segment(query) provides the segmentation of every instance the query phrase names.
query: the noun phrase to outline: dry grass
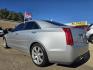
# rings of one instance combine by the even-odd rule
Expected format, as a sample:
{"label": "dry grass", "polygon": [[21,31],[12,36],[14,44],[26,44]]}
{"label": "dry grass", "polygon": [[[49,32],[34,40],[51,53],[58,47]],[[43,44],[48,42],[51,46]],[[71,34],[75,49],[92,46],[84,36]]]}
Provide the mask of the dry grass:
{"label": "dry grass", "polygon": [[14,28],[16,26],[17,22],[7,21],[0,20],[0,27],[4,28],[2,29],[9,28]]}

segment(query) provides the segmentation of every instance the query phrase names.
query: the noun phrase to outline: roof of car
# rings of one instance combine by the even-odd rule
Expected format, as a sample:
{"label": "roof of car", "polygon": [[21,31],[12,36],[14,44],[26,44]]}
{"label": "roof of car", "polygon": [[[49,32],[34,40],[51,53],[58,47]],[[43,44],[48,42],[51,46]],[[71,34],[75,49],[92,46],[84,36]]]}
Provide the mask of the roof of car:
{"label": "roof of car", "polygon": [[[38,25],[42,28],[48,28],[61,26],[67,26],[58,22],[47,20],[32,20],[30,21],[25,21],[25,23],[28,22],[34,22],[38,23]],[[23,21],[23,23],[24,23],[24,22]],[[54,23],[56,24],[53,24]]]}

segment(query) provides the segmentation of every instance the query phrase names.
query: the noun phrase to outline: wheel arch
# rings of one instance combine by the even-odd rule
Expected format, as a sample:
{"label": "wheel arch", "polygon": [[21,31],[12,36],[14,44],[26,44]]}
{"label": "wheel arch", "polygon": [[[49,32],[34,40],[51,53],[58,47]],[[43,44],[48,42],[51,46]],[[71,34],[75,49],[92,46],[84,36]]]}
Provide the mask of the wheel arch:
{"label": "wheel arch", "polygon": [[47,55],[48,56],[47,50],[45,46],[43,46],[45,45],[40,42],[35,42],[31,43],[31,44],[29,49],[30,49],[29,52],[30,50],[30,55],[31,53],[31,49],[33,45],[37,43],[41,45],[42,45],[43,49],[44,48]]}
{"label": "wheel arch", "polygon": [[49,59],[48,51],[45,46],[45,45],[40,42],[35,42],[31,43],[29,50],[30,48],[29,52],[30,50],[30,56],[31,54],[31,49],[33,45],[37,43],[41,45],[43,46],[41,47],[43,47],[45,51],[49,62],[50,62],[50,57]]}

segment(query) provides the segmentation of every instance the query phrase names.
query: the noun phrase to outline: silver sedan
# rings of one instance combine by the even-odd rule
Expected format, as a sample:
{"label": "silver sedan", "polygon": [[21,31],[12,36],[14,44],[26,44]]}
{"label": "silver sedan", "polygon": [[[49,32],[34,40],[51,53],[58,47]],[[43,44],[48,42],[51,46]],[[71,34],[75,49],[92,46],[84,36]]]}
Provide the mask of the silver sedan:
{"label": "silver sedan", "polygon": [[4,38],[5,42],[6,48],[13,47],[11,48],[16,48],[25,52],[30,53],[30,54],[32,58],[33,63],[37,65],[38,66],[46,66],[50,64],[51,63],[59,63],[69,65],[73,64],[75,62],[87,61],[89,58],[89,53],[87,41],[85,36],[85,31],[82,29],[77,28],[73,27],[70,27],[56,22],[43,20],[31,20],[31,21],[19,24],[16,28],[7,34],[6,34]]}

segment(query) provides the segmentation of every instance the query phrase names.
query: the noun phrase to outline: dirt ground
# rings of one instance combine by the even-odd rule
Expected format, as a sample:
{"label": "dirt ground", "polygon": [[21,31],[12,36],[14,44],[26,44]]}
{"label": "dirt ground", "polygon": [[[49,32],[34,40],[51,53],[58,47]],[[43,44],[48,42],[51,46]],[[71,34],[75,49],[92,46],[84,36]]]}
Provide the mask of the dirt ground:
{"label": "dirt ground", "polygon": [[59,66],[55,64],[47,67],[38,67],[33,64],[31,60],[31,57],[27,55],[26,55],[23,53],[17,50],[13,49],[7,49],[3,48],[3,41],[1,37],[0,40],[0,70],[93,70],[93,45],[91,44],[89,45],[90,53],[91,53],[90,60],[86,63],[76,68],[71,68],[63,66]]}

